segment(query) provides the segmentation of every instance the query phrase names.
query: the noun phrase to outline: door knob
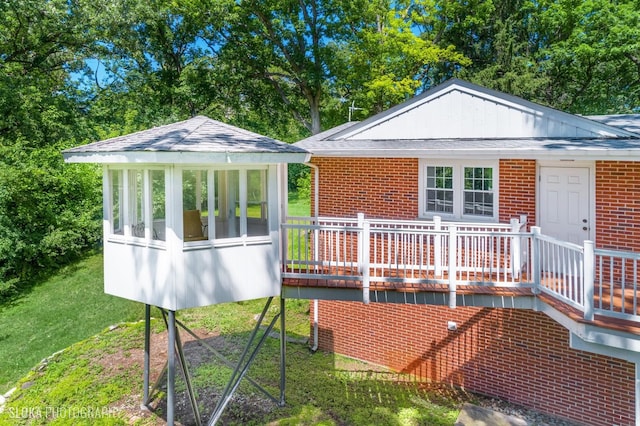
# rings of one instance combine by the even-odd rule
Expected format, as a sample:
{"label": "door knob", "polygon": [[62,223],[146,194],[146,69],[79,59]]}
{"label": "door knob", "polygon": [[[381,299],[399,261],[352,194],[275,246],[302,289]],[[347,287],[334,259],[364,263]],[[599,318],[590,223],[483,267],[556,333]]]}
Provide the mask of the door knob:
{"label": "door knob", "polygon": [[583,219],[582,221],[583,223],[587,223],[587,219]]}
{"label": "door knob", "polygon": [[582,231],[587,231],[588,230],[588,226],[587,228],[586,226],[582,228],[584,230]]}

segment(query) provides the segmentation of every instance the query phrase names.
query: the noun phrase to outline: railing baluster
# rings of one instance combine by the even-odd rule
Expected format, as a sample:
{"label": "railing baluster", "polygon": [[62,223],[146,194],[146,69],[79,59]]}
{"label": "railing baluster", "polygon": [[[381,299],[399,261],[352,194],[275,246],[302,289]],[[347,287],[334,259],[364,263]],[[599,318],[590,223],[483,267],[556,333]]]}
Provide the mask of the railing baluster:
{"label": "railing baluster", "polygon": [[442,277],[442,267],[441,263],[442,257],[442,234],[439,233],[442,231],[441,218],[435,215],[434,220],[434,228],[436,232],[434,236],[434,275],[437,277]]}

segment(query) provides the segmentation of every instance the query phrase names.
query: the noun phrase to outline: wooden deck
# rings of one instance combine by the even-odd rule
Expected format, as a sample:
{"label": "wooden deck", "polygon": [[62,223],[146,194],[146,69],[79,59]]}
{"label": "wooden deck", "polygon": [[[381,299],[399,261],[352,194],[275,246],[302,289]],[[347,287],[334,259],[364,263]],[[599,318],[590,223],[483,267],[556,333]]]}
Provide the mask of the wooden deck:
{"label": "wooden deck", "polygon": [[583,324],[609,330],[636,334],[640,334],[640,253],[600,249],[587,240],[582,246],[558,240],[542,234],[539,227],[526,232],[526,221],[485,226],[473,224],[415,221],[389,221],[359,217],[357,221],[341,218],[293,218],[281,227],[287,239],[287,251],[283,259],[283,285],[288,296],[301,298],[399,303],[408,303],[546,310],[560,321],[568,318],[576,331],[584,329]]}
{"label": "wooden deck", "polygon": [[[553,296],[545,293],[537,294],[531,286],[522,287],[518,286],[473,285],[458,285],[456,287],[456,294],[463,295],[480,295],[504,298],[529,298],[536,297],[570,319],[579,323],[589,324],[601,328],[640,335],[640,323],[634,321],[603,315],[595,315],[594,321],[586,321],[581,311]],[[363,291],[363,281],[354,275],[354,279],[342,278],[325,278],[285,277],[282,281],[282,286],[312,289],[332,290],[335,300],[339,300],[341,290],[352,290]],[[449,293],[449,285],[440,283],[414,283],[392,282],[372,279],[369,288],[370,292],[423,293],[438,293],[445,294]],[[600,306],[600,301],[607,307],[623,298],[611,298],[606,295],[600,297],[597,293],[594,297],[594,306]],[[344,274],[344,270],[339,272],[334,271],[324,271],[328,277]],[[628,296],[625,300],[627,304],[633,304],[636,300]],[[620,312],[623,306],[613,306],[615,311]]]}

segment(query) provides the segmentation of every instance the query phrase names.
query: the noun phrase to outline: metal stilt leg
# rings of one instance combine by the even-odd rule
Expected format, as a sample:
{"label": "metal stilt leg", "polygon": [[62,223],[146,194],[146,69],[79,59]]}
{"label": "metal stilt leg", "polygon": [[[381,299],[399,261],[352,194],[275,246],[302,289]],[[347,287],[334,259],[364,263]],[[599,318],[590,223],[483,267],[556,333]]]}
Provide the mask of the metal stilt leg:
{"label": "metal stilt leg", "polygon": [[150,401],[149,387],[150,369],[150,305],[146,304],[145,307],[145,332],[144,355],[144,362],[143,385],[143,406],[147,406]]}
{"label": "metal stilt leg", "polygon": [[187,389],[187,391],[190,401],[194,415],[195,421],[197,426],[201,426],[201,418],[195,394],[190,375],[184,354],[182,345],[179,333],[176,333],[176,344],[175,348],[177,351],[179,361],[181,364],[183,375]]}
{"label": "metal stilt leg", "polygon": [[[262,319],[265,315],[261,316],[260,320],[254,331],[236,368],[233,373],[231,378],[221,397],[221,400],[217,406],[209,422],[209,425],[215,425],[221,416],[224,410],[249,369],[266,338],[272,330],[278,318],[279,314],[273,318],[273,319],[267,328],[249,357],[245,363],[244,361],[249,349],[252,344]],[[270,300],[265,307],[263,314],[265,313],[270,303]]]}
{"label": "metal stilt leg", "polygon": [[286,344],[285,311],[285,299],[281,297],[280,300],[280,400],[279,404],[281,407],[285,405],[285,388],[286,382],[285,378],[286,358]]}
{"label": "metal stilt leg", "polygon": [[176,340],[175,337],[176,333],[175,322],[175,311],[170,310],[168,313],[168,342],[167,361],[168,365],[167,376],[167,422],[168,426],[174,426],[175,404],[175,344]]}

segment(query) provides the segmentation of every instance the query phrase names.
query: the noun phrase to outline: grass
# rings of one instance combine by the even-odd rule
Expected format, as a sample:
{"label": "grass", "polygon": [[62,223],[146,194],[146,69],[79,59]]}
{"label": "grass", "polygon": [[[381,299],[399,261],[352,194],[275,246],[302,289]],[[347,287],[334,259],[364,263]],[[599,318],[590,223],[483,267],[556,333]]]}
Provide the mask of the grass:
{"label": "grass", "polygon": [[[459,412],[461,393],[445,395],[412,380],[407,376],[334,354],[319,352],[311,353],[305,343],[287,343],[286,388],[286,406],[278,407],[245,381],[223,415],[222,424],[277,425],[329,425],[352,424],[402,425],[453,425]],[[151,413],[140,412],[142,381],[140,360],[134,363],[135,353],[140,357],[143,340],[143,324],[138,322],[106,330],[55,355],[24,377],[0,416],[0,425],[29,424],[59,424],[150,425],[163,424],[162,403]],[[235,361],[255,324],[255,316],[263,309],[264,299],[179,311],[178,318],[193,328],[210,331],[209,343],[215,346],[228,358]],[[216,403],[216,398],[230,376],[231,370],[212,357],[208,359],[194,358],[193,343],[185,347],[203,419],[208,420]],[[248,373],[273,395],[278,395],[279,371],[279,340],[268,338]],[[308,301],[287,300],[287,336],[308,333]],[[185,413],[190,414],[187,403],[185,409],[176,408],[177,420],[185,424],[190,423]],[[160,318],[154,320],[154,340],[162,327]],[[184,391],[184,386],[178,373],[177,391]],[[115,354],[120,362],[114,365],[109,359]],[[277,311],[277,306],[269,309],[269,316]]]}
{"label": "grass", "polygon": [[310,217],[310,200],[306,198],[299,199],[297,193],[290,193],[288,200],[288,212],[289,216],[306,217]]}
{"label": "grass", "polygon": [[64,268],[56,275],[44,282],[32,288],[30,292],[11,302],[0,306],[0,394],[5,392],[32,367],[42,359],[72,344],[95,334],[112,324],[125,320],[134,320],[143,317],[143,305],[103,294],[103,264],[101,255],[93,255],[74,265]]}

